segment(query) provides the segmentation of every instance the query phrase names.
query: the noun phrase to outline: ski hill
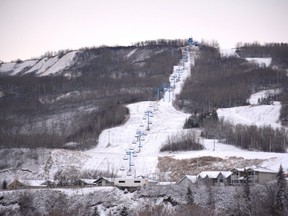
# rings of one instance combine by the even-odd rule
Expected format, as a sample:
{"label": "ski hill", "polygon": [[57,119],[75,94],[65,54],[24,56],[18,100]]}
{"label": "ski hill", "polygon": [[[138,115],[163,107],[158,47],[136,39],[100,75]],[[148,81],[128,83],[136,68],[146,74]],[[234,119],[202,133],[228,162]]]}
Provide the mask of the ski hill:
{"label": "ski hill", "polygon": [[[28,161],[21,166],[22,171],[6,171],[2,173],[6,179],[24,178],[37,179],[53,179],[57,172],[68,170],[109,172],[122,177],[146,176],[154,177],[160,174],[159,163],[159,159],[167,157],[177,160],[182,160],[209,156],[223,159],[233,167],[232,161],[243,160],[261,160],[261,166],[277,171],[281,164],[286,171],[288,168],[288,153],[278,153],[258,152],[239,149],[231,145],[224,144],[217,140],[204,139],[199,136],[199,141],[204,145],[204,149],[196,151],[174,152],[160,152],[160,148],[166,143],[169,137],[178,134],[183,134],[192,129],[183,129],[184,122],[190,115],[177,110],[173,106],[173,100],[175,100],[175,95],[179,94],[186,79],[190,75],[189,71],[197,57],[197,47],[193,47],[187,52],[183,51],[187,57],[185,61],[173,67],[173,73],[169,79],[173,88],[166,90],[163,98],[158,101],[147,101],[126,105],[130,113],[129,119],[123,125],[105,130],[100,134],[97,146],[87,151],[75,151],[60,149],[43,150],[43,155],[38,156],[43,159],[43,163],[39,164],[33,164]],[[272,105],[257,105],[258,99],[268,94],[278,93],[279,89],[273,89],[252,94],[249,100],[251,105],[217,110],[218,116],[236,124],[238,123],[261,126],[264,125],[270,125],[275,128],[281,127],[279,120],[279,115],[281,104],[277,101]],[[56,73],[56,70],[60,71],[70,64],[77,53],[73,52],[69,52],[60,59],[41,60],[37,62],[30,62],[26,61],[30,69],[25,71],[30,73],[35,69],[39,76]],[[1,65],[0,71],[14,71],[23,71],[18,64],[8,66],[6,63]],[[221,52],[227,55],[235,55],[234,50],[226,51]],[[135,50],[130,50],[126,57],[132,56]],[[215,162],[215,166],[221,169],[222,165]],[[268,61],[267,60],[260,60],[260,64]],[[199,130],[195,130],[195,133],[200,134]],[[22,170],[29,170],[25,172]]]}
{"label": "ski hill", "polygon": [[[123,125],[105,130],[100,134],[98,146],[90,150],[82,152],[74,152],[63,150],[55,150],[55,157],[52,157],[53,163],[51,167],[50,179],[59,168],[72,167],[82,170],[89,170],[108,171],[122,177],[143,175],[152,177],[160,173],[157,166],[159,157],[169,157],[178,160],[208,156],[215,157],[219,157],[228,161],[232,158],[247,159],[259,159],[263,162],[259,165],[273,170],[277,170],[281,164],[286,170],[288,167],[288,153],[272,153],[243,150],[230,145],[224,144],[217,140],[200,139],[206,149],[198,151],[175,152],[171,153],[167,152],[160,153],[160,147],[166,143],[168,136],[184,133],[188,130],[182,128],[186,118],[190,115],[175,109],[172,104],[176,94],[180,92],[186,77],[189,76],[190,67],[193,67],[194,61],[197,55],[197,50],[194,49],[189,52],[189,58],[186,62],[180,77],[173,91],[166,91],[163,99],[157,102],[153,101],[146,101],[127,105],[130,111],[130,116],[128,121]],[[280,127],[278,120],[281,105],[277,102],[273,105],[256,105],[257,98],[264,97],[267,91],[263,91],[252,95],[250,99],[251,106],[236,107],[217,110],[219,117],[223,118],[232,122],[250,125],[254,124],[258,126],[266,125],[270,125],[274,127]],[[149,130],[147,130],[148,125],[147,116],[144,118],[146,112],[150,110],[153,115],[149,120]],[[145,134],[137,142],[137,131]],[[178,66],[175,66],[173,75],[177,76]],[[128,157],[127,161],[127,152],[129,152]],[[139,142],[139,141],[141,141],[141,148]],[[131,172],[128,174],[129,168]],[[271,90],[272,92],[278,90]]]}

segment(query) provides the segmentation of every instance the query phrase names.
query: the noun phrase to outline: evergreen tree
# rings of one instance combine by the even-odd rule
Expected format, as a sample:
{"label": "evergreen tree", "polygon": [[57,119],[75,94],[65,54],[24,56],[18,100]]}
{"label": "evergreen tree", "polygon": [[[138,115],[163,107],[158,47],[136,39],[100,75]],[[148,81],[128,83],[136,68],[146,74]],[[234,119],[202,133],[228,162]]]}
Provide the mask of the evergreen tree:
{"label": "evergreen tree", "polygon": [[94,209],[93,216],[100,216],[100,214],[98,210],[97,205]]}
{"label": "evergreen tree", "polygon": [[7,189],[7,182],[8,181],[4,180],[2,185],[2,189],[5,189],[3,190]]}
{"label": "evergreen tree", "polygon": [[128,216],[128,212],[126,207],[124,206],[121,211],[120,214],[122,216]]}
{"label": "evergreen tree", "polygon": [[243,190],[244,194],[243,195],[245,202],[245,211],[249,214],[247,215],[251,215],[252,208],[251,201],[251,195],[249,179],[249,174],[247,170],[245,168],[244,171],[244,181]]}
{"label": "evergreen tree", "polygon": [[187,187],[186,200],[188,205],[192,205],[194,202],[194,197],[192,192],[189,186]]}
{"label": "evergreen tree", "polygon": [[287,185],[283,169],[281,164],[277,176],[277,187],[276,198],[276,202],[274,207],[275,215],[284,216],[284,215],[288,215],[288,210],[287,206],[288,202]]}

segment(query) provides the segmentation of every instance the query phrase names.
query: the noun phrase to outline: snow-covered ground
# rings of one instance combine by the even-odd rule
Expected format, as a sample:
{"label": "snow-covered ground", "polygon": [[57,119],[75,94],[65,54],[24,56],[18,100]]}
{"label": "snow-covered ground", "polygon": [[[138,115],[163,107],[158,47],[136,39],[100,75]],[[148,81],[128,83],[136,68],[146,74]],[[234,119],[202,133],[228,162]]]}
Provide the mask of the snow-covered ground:
{"label": "snow-covered ground", "polygon": [[252,62],[259,65],[261,67],[269,67],[271,65],[272,59],[273,58],[245,58],[247,61]]}

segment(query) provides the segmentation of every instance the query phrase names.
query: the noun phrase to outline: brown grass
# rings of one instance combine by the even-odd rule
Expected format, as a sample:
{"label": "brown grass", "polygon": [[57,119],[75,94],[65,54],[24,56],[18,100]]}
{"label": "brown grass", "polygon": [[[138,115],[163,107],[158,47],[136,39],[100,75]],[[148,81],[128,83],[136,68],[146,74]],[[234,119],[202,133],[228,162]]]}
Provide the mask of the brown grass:
{"label": "brown grass", "polygon": [[157,167],[163,179],[159,180],[165,180],[178,181],[182,176],[187,175],[196,175],[203,171],[227,171],[237,167],[238,168],[248,167],[249,166],[262,164],[261,163],[265,160],[261,159],[245,159],[241,157],[231,157],[223,159],[219,157],[205,156],[196,158],[184,159],[175,159],[171,157],[166,156],[164,157],[158,157],[158,162]]}

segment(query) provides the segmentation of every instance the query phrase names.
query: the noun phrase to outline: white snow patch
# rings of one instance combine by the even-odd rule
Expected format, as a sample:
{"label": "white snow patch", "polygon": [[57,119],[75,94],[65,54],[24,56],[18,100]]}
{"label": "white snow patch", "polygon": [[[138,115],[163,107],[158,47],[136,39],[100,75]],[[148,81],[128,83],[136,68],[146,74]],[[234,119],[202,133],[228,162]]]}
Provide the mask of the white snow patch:
{"label": "white snow patch", "polygon": [[134,54],[136,52],[137,48],[134,49],[130,52],[127,54],[127,58],[128,58]]}
{"label": "white snow patch", "polygon": [[43,73],[44,72],[50,67],[58,61],[58,57],[56,55],[55,57],[49,58],[46,57],[37,62],[38,63],[31,68],[31,69],[26,72],[27,73],[36,72],[37,75],[38,73],[38,75]]}
{"label": "white snow patch", "polygon": [[269,67],[271,64],[272,58],[245,58],[247,61],[252,62],[259,65],[259,66],[264,67]]}
{"label": "white snow patch", "polygon": [[77,52],[78,51],[72,51],[63,56],[60,60],[57,61],[43,73],[39,76],[45,76],[49,75],[54,74],[61,71],[65,69],[73,64],[73,60],[75,55]]}
{"label": "white snow patch", "polygon": [[11,75],[15,75],[24,70],[25,68],[30,67],[31,67],[36,64],[38,60],[26,60],[28,61],[24,61],[15,65],[14,69],[13,67],[13,73],[12,71]]}
{"label": "white snow patch", "polygon": [[235,124],[253,125],[260,126],[271,126],[274,128],[280,128],[281,124],[279,123],[279,119],[281,106],[279,102],[274,102],[274,104],[272,105],[247,106],[243,106],[230,108],[226,108],[218,109],[217,112],[219,118],[224,118],[225,121],[228,121]]}
{"label": "white snow patch", "polygon": [[273,89],[265,90],[252,94],[248,100],[248,102],[252,105],[256,105],[258,104],[258,100],[262,98],[266,98],[270,95],[276,95],[280,93],[281,91],[281,89],[277,88],[279,89]]}
{"label": "white snow patch", "polygon": [[12,71],[16,64],[16,62],[13,62],[9,63],[2,63],[0,66],[0,72],[5,73]]}

